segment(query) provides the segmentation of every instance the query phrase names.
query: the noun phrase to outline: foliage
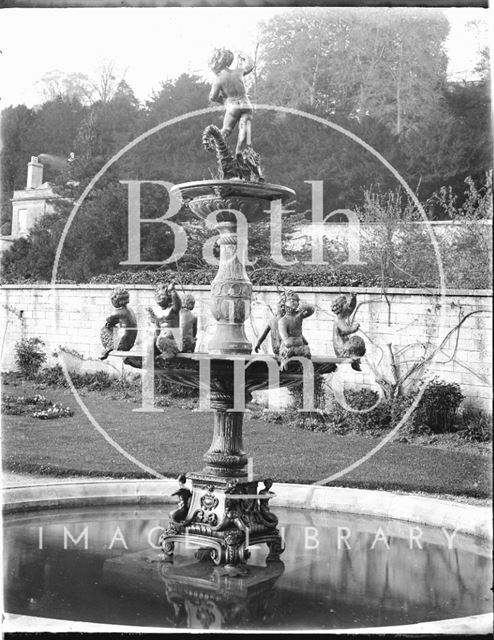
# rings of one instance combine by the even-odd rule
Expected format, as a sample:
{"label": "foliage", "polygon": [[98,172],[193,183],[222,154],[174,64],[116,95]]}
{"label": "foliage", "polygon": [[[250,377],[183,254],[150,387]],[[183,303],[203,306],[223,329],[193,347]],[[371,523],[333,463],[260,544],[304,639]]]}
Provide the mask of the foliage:
{"label": "foliage", "polygon": [[[73,149],[74,140],[86,110],[76,98],[57,98],[45,102],[38,108],[29,108],[24,105],[12,106],[3,110],[1,114],[1,130],[2,148],[0,152],[0,172],[2,176],[0,198],[2,222],[10,225],[11,217],[11,198],[14,190],[24,189],[26,184],[26,165],[31,156],[44,153],[55,159],[65,159]],[[49,159],[44,161],[43,181],[57,181],[60,171],[58,163],[52,163]]]}
{"label": "foliage", "polygon": [[[324,407],[325,389],[325,381],[323,376],[319,375],[315,375],[313,380],[314,392],[313,402],[316,409],[321,409]],[[303,405],[303,388],[304,390],[303,382],[292,385],[289,388],[290,394],[294,400],[294,404],[299,410]]]}
{"label": "foliage", "polygon": [[161,407],[164,403],[166,407],[168,402],[166,396],[184,399],[197,399],[199,395],[198,389],[199,388],[168,381],[165,377],[155,377],[155,392],[160,395],[166,397],[157,400],[157,405]]}
{"label": "foliage", "polygon": [[[403,398],[392,398],[388,393],[378,402],[379,397],[376,391],[367,388],[345,390],[345,399],[352,411],[345,408],[332,396],[325,400],[320,400],[318,404],[319,411],[306,413],[300,413],[290,408],[286,410],[285,415],[281,420],[286,421],[299,427],[310,431],[327,432],[337,435],[345,435],[351,433],[372,436],[378,436],[395,426],[413,401],[413,395]],[[367,411],[375,405],[374,409]]]}
{"label": "foliage", "polygon": [[485,173],[482,181],[475,182],[469,175],[465,180],[466,188],[461,199],[449,188],[443,187],[433,195],[427,203],[440,208],[458,227],[442,242],[441,253],[448,287],[489,288],[492,282],[492,233],[490,224],[492,220],[492,170]]}
{"label": "foliage", "polygon": [[437,85],[445,81],[447,59],[441,48],[448,33],[448,25],[444,15],[430,12],[426,18],[414,12],[383,12],[379,10],[366,10],[365,17],[359,12],[317,9],[296,9],[274,17],[266,23],[261,33],[262,69],[257,91],[272,102],[292,106],[306,105],[321,108],[330,113],[340,112],[357,117],[367,114],[378,117],[395,132],[401,134],[417,127],[433,104]]}
{"label": "foliage", "polygon": [[436,377],[428,382],[422,394],[418,405],[415,412],[415,419],[416,423],[425,425],[434,433],[442,433],[454,430],[454,424],[456,415],[459,407],[464,398],[460,385],[456,383],[447,382]]}
{"label": "foliage", "polygon": [[[484,63],[477,82],[460,84],[447,81],[444,45],[449,26],[443,14],[431,10],[426,16],[410,10],[393,12],[298,8],[275,16],[261,28],[257,69],[247,77],[254,102],[300,108],[333,122],[363,141],[392,164],[428,205],[434,218],[451,215],[451,194],[455,194],[454,212],[482,210],[490,197],[487,191],[475,202],[474,191],[491,165],[489,77]],[[41,152],[59,158],[63,167],[46,164],[44,176],[66,200],[57,202],[57,214],[42,218],[26,238],[19,239],[2,255],[3,279],[9,282],[49,281],[58,243],[74,202],[107,161],[140,134],[175,117],[207,106],[209,86],[202,78],[186,74],[163,83],[142,106],[112,63],[105,63],[95,81],[80,74],[55,72],[41,80],[49,99],[33,110],[21,105],[2,110],[1,195],[2,230],[9,230],[12,191],[25,186],[26,162],[32,154]],[[400,210],[397,224],[380,255],[371,246],[370,272],[384,270],[389,283],[406,282],[406,286],[438,286],[435,259],[428,237],[416,227],[408,230],[407,242],[401,236],[409,203],[395,191],[395,179],[376,157],[339,131],[293,114],[257,109],[253,129],[255,149],[262,155],[267,181],[291,186],[297,193],[297,203],[288,204],[300,216],[311,215],[311,187],[308,181],[324,180],[324,210],[387,207],[392,214]],[[146,137],[120,157],[95,185],[70,226],[60,258],[57,280],[85,282],[102,273],[117,274],[127,258],[127,187],[122,181],[135,179],[162,180],[173,183],[210,178],[215,169],[215,158],[199,146],[204,126],[222,121],[220,112],[185,119]],[[467,268],[481,242],[473,224],[442,249],[449,287],[486,287],[488,267],[483,247],[473,270]],[[142,260],[158,262],[171,257],[174,239],[166,224],[147,222],[140,225]],[[205,268],[201,247],[212,234],[181,210],[175,219],[186,226],[190,249],[182,260],[165,266],[185,271]],[[162,186],[143,185],[141,218],[156,219],[164,214],[169,199]],[[251,260],[269,255],[269,237],[264,223],[249,226]],[[251,273],[265,284],[276,283],[277,267],[258,260]],[[342,286],[348,286],[338,251],[333,246],[328,253],[328,271],[337,271]],[[365,196],[379,183],[381,194],[379,203]],[[292,222],[284,216],[284,251]],[[69,167],[64,160],[71,151],[76,157]],[[472,183],[464,194],[462,183],[471,176]]]}
{"label": "foliage", "polygon": [[463,439],[472,442],[485,442],[492,441],[492,416],[489,416],[486,412],[481,409],[468,404],[463,410],[459,416],[458,433]]}
{"label": "foliage", "polygon": [[[415,399],[417,391],[410,393],[404,397],[393,397],[390,389],[385,385],[385,392],[383,398],[372,411],[365,411],[377,403],[378,395],[374,390],[366,388],[345,390],[345,400],[354,411],[347,410],[333,397],[318,403],[319,411],[306,413],[298,412],[295,407],[290,407],[281,412],[262,413],[261,418],[267,421],[293,425],[309,431],[330,433],[336,435],[356,434],[379,437],[397,425]],[[426,387],[417,407],[400,429],[396,440],[403,442],[413,442],[416,437],[445,433],[454,433],[462,440],[473,442],[487,442],[492,440],[492,418],[482,409],[467,405],[457,418],[457,411],[464,397],[459,386],[455,383],[448,383],[435,378]]]}
{"label": "foliage", "polygon": [[[364,204],[356,209],[362,223],[372,225],[372,229],[362,248],[362,260],[380,270],[385,284],[386,280],[405,279],[409,287],[426,286],[440,286],[437,256],[427,226],[421,223],[422,217],[408,194],[399,190],[382,192],[378,185],[364,190]],[[487,172],[481,182],[475,182],[470,176],[465,179],[466,188],[461,198],[448,187],[443,186],[428,199],[424,206],[430,220],[439,211],[439,217],[448,219],[453,223],[447,233],[435,234],[439,249],[447,287],[468,289],[487,288],[491,282],[491,270],[492,242],[490,233],[486,233],[492,214],[492,172]]]}
{"label": "foliage", "polygon": [[15,344],[15,362],[21,373],[28,379],[33,379],[43,364],[46,360],[46,355],[42,349],[45,344],[40,338],[34,337],[36,338],[23,338]]}
{"label": "foliage", "polygon": [[43,396],[38,394],[32,397],[25,397],[21,396],[17,397],[7,395],[2,398],[2,412],[7,415],[20,415],[31,414],[33,418],[44,419],[54,419],[62,417],[69,417],[74,414],[73,410],[58,403],[54,403]]}
{"label": "foliage", "polygon": [[[83,388],[93,391],[100,391],[120,386],[119,379],[114,376],[110,376],[106,371],[98,371],[96,372],[86,372],[84,373],[70,372],[70,378],[75,388]],[[61,365],[56,365],[51,367],[45,367],[36,375],[36,382],[42,384],[55,387],[67,387],[68,384]]]}

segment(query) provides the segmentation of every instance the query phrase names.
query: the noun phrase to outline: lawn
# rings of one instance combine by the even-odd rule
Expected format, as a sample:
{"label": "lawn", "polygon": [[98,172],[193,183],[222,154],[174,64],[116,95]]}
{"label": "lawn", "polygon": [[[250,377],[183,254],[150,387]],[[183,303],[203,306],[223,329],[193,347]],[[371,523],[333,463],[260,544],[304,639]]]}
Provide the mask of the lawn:
{"label": "lawn", "polygon": [[[24,382],[4,385],[4,393],[19,396],[31,396],[39,393],[54,401],[70,406],[74,411],[74,416],[52,420],[40,420],[24,415],[2,415],[3,464],[5,469],[22,473],[43,473],[62,476],[69,475],[107,476],[137,478],[149,476],[112,447],[95,428],[77,404],[70,391],[65,389],[40,387],[32,383]],[[82,391],[81,395],[92,415],[114,440],[141,462],[167,476],[175,476],[182,472],[198,470],[204,466],[202,455],[209,448],[212,432],[212,414],[195,411],[179,406],[168,407],[159,413],[139,413],[132,410],[140,406],[131,398],[125,398],[117,391],[109,393]],[[478,497],[491,496],[491,458],[489,453],[444,449],[392,442],[384,447],[369,460],[332,484],[341,486],[427,492]],[[355,435],[338,436],[327,433],[310,432],[285,424],[246,418],[244,425],[244,449],[254,460],[254,473],[280,481],[302,483],[316,482],[346,467],[364,455],[378,443],[376,439]]]}

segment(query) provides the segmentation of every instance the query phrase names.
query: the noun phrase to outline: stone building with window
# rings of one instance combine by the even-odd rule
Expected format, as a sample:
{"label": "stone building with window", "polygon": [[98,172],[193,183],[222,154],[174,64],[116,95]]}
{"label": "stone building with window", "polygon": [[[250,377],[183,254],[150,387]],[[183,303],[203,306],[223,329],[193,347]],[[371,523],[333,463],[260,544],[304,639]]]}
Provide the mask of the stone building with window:
{"label": "stone building with window", "polygon": [[11,199],[12,207],[12,219],[10,235],[1,235],[0,252],[9,249],[13,242],[19,238],[26,236],[37,220],[44,215],[55,211],[54,200],[60,197],[52,189],[51,185],[47,182],[43,182],[43,165],[36,156],[32,156],[27,168],[27,176],[25,189],[14,191]]}
{"label": "stone building with window", "polygon": [[48,213],[54,213],[54,207],[53,200],[58,197],[53,191],[48,182],[43,183],[43,164],[39,162],[38,157],[32,156],[27,169],[27,178],[25,190],[15,190],[11,199],[12,205],[12,227],[10,237],[14,240],[20,237],[25,236],[39,218]]}

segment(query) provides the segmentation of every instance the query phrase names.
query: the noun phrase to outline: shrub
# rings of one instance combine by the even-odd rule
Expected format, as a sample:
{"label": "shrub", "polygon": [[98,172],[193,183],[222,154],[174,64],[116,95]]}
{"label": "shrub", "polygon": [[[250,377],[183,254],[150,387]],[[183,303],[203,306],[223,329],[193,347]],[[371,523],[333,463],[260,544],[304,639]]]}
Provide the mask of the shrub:
{"label": "shrub", "polygon": [[161,395],[170,396],[183,399],[197,399],[199,396],[199,392],[198,388],[185,385],[167,380],[166,377],[157,377],[155,379],[155,392]]}
{"label": "shrub", "polygon": [[15,362],[21,373],[28,379],[33,379],[43,364],[46,360],[46,355],[42,349],[45,344],[41,339],[36,337],[37,338],[23,338],[15,344]]}
{"label": "shrub", "polygon": [[37,382],[51,386],[66,387],[67,383],[61,366],[60,365],[56,365],[52,367],[45,367],[37,373],[36,378]]}
{"label": "shrub", "polygon": [[460,417],[460,422],[458,430],[459,435],[466,440],[472,442],[487,442],[492,440],[492,418],[486,412],[479,408],[468,405],[463,411]]}
{"label": "shrub", "polygon": [[346,391],[345,396],[347,404],[353,409],[359,412],[346,411],[347,415],[346,422],[350,430],[359,433],[375,434],[387,429],[390,427],[392,418],[392,403],[384,396],[375,408],[370,411],[364,411],[377,403],[379,396],[375,390],[364,388],[363,389]]}
{"label": "shrub", "polygon": [[[92,391],[100,391],[112,388],[121,389],[123,384],[125,385],[126,381],[123,383],[121,379],[110,375],[104,371],[99,371],[95,372],[88,372],[82,373],[70,372],[70,378],[75,388],[85,388]],[[61,365],[56,365],[52,367],[44,367],[35,377],[38,383],[59,387],[67,387],[68,385]]]}
{"label": "shrub", "polygon": [[[313,383],[314,385],[314,396],[313,400],[315,408],[320,410],[324,409],[325,399],[325,385],[323,376],[315,374]],[[294,401],[294,407],[300,410],[303,406],[303,382],[293,384],[289,387],[289,391]]]}
{"label": "shrub", "polygon": [[[400,420],[412,403],[414,398],[413,394],[406,397],[393,398],[386,394],[372,411],[364,411],[377,403],[379,397],[376,391],[368,388],[357,389],[344,391],[346,403],[355,411],[350,411],[341,405],[334,397],[324,405],[324,409],[317,412],[296,414],[292,411],[286,414],[286,420],[301,428],[312,431],[328,431],[336,435],[344,435],[351,432],[368,435],[379,435],[397,425]],[[410,436],[420,433],[423,429],[415,424],[413,413],[400,432],[401,437],[408,440]]]}
{"label": "shrub", "polygon": [[454,429],[455,418],[459,407],[464,398],[459,384],[444,381],[436,377],[429,382],[425,388],[415,413],[415,423],[426,426],[434,433],[441,433],[453,431]]}

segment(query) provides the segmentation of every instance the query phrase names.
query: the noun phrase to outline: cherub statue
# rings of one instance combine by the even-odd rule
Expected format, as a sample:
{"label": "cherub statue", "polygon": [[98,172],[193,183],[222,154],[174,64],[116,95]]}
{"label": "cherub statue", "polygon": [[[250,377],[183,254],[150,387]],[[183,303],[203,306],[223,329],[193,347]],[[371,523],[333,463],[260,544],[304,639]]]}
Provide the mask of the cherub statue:
{"label": "cherub statue", "polygon": [[286,293],[285,308],[285,315],[278,322],[278,326],[281,342],[279,353],[282,360],[282,370],[285,368],[286,362],[289,358],[296,356],[311,358],[311,354],[309,346],[302,333],[302,324],[304,319],[312,315],[315,311],[314,307],[307,305],[301,305],[299,297],[295,292],[290,291]]}
{"label": "cherub statue", "polygon": [[335,353],[337,357],[354,357],[355,359],[351,365],[354,370],[361,371],[360,362],[359,358],[365,354],[366,348],[364,340],[359,336],[351,335],[356,333],[359,329],[359,323],[353,323],[351,317],[356,305],[356,295],[352,293],[349,303],[345,295],[339,296],[332,304],[331,309],[336,316],[333,328],[333,345]]}
{"label": "cherub statue", "polygon": [[182,307],[180,311],[180,327],[182,331],[182,352],[191,353],[195,351],[195,349],[197,338],[197,316],[192,311],[195,306],[195,299],[192,294],[188,294],[183,297],[182,303]]}
{"label": "cherub statue", "polygon": [[171,521],[178,524],[182,522],[186,519],[192,495],[192,493],[186,486],[186,476],[182,474],[178,476],[179,489],[171,495],[178,495],[178,504],[176,509],[169,514]]}
{"label": "cherub statue", "polygon": [[281,295],[278,302],[276,315],[268,322],[255,347],[255,352],[258,353],[262,344],[270,332],[271,334],[271,343],[273,354],[279,355],[280,345],[280,336],[278,326],[278,322],[285,314],[285,296]]}
{"label": "cherub statue", "polygon": [[221,132],[224,137],[229,136],[238,122],[239,130],[235,154],[240,154],[244,142],[247,147],[251,147],[251,125],[253,109],[245,88],[244,77],[253,70],[254,66],[253,60],[248,56],[239,52],[237,54],[237,66],[234,70],[229,68],[235,57],[231,51],[225,48],[215,48],[211,56],[208,65],[211,70],[215,73],[216,77],[213,83],[209,97],[210,101],[225,105],[225,115]]}
{"label": "cherub statue", "polygon": [[[128,290],[122,287],[118,287],[113,290],[111,297],[111,302],[117,311],[106,319],[105,324],[100,333],[100,338],[104,349],[100,359],[105,360],[112,350],[129,351],[134,345],[137,335],[137,323],[135,315],[132,309],[127,306],[130,298]],[[124,330],[115,348],[114,344],[114,328],[118,326]]]}
{"label": "cherub statue", "polygon": [[172,329],[178,329],[180,325],[180,312],[182,304],[179,296],[177,292],[175,282],[168,285],[157,285],[155,292],[155,299],[158,305],[164,310],[164,314],[160,316],[156,315],[151,307],[146,308],[148,312],[151,322],[157,327],[155,344],[158,352],[165,359],[172,358],[179,352],[179,348],[176,342]]}
{"label": "cherub statue", "polygon": [[269,505],[269,501],[275,494],[270,490],[273,484],[273,480],[270,478],[268,478],[263,481],[264,487],[261,491],[260,490],[258,496],[263,496],[259,501],[259,509],[262,516],[268,525],[276,526],[278,524],[278,520],[277,516],[270,511]]}

